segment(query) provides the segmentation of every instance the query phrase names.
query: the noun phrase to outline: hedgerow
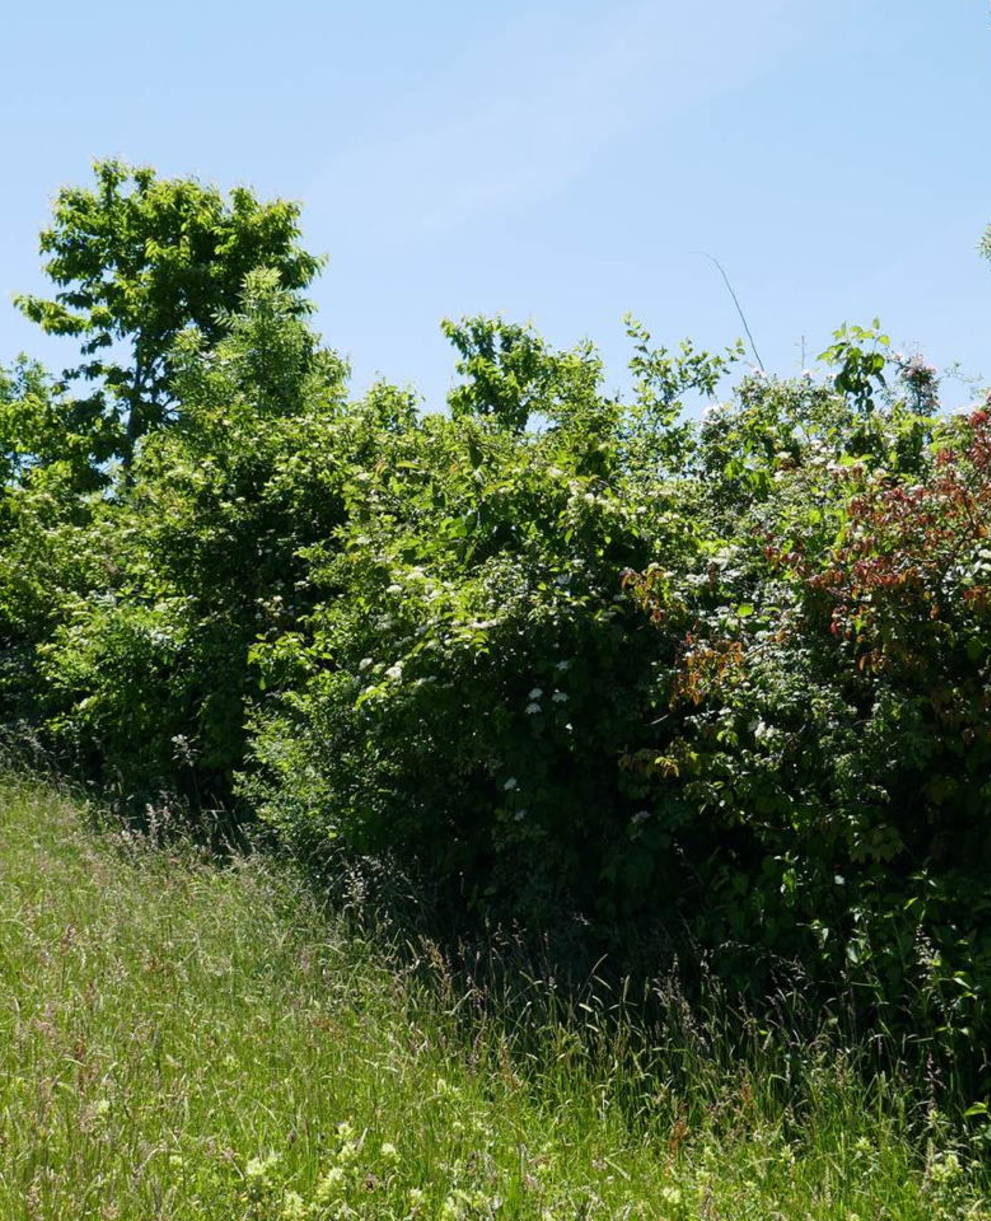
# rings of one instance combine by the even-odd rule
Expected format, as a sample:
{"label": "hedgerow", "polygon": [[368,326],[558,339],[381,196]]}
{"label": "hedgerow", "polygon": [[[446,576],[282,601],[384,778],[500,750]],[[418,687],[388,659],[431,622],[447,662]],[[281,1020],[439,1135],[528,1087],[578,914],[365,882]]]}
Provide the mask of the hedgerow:
{"label": "hedgerow", "polygon": [[[991,981],[988,905],[991,633],[991,421],[984,407],[954,417],[942,411],[934,371],[894,352],[878,328],[842,328],[823,357],[832,373],[784,380],[747,372],[716,402],[742,352],[654,348],[644,327],[630,321],[632,394],[607,394],[595,349],[553,350],[530,328],[478,317],[445,324],[461,379],[443,412],[421,411],[413,393],[383,384],[351,401],[345,364],[308,327],[299,274],[288,282],[262,260],[246,276],[239,310],[171,320],[153,411],[116,460],[112,444],[136,381],[94,365],[87,394],[24,363],[0,379],[4,487],[0,509],[0,699],[6,724],[40,734],[60,757],[137,807],[167,792],[204,806],[225,803],[317,858],[332,845],[383,859],[476,910],[540,927],[570,921],[614,943],[636,939],[711,956],[734,984],[760,993],[785,968],[825,988],[854,982],[874,1018],[912,1030],[975,1065]],[[290,256],[291,224],[276,234],[283,265]]]}

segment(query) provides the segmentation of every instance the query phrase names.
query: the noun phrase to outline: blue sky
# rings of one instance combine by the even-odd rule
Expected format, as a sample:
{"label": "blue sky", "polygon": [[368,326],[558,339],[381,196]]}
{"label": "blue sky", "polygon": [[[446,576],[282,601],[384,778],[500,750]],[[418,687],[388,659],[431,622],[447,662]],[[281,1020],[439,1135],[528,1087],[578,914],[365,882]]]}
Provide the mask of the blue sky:
{"label": "blue sky", "polygon": [[[35,239],[60,184],[86,181],[93,157],[110,156],[303,201],[306,245],[331,257],[314,293],[325,339],[351,358],[358,389],[378,375],[417,386],[431,405],[441,405],[454,362],[437,324],[442,317],[485,311],[532,322],[558,345],[592,337],[606,356],[610,386],[623,384],[626,353],[621,316],[631,310],[666,344],[688,335],[706,347],[729,343],[742,331],[731,300],[703,250],[721,260],[732,280],[768,369],[790,375],[825,347],[835,326],[879,316],[897,343],[990,383],[991,266],[975,250],[991,214],[991,16],[984,0],[713,0],[694,6],[662,0],[503,0],[501,5],[381,2],[177,0],[167,6],[93,0],[88,6],[52,1],[8,6],[0,100],[8,173],[0,232],[0,294],[44,290]],[[25,349],[58,366],[71,355],[2,303],[0,310],[0,362]],[[966,402],[971,390],[954,382],[947,397]]]}

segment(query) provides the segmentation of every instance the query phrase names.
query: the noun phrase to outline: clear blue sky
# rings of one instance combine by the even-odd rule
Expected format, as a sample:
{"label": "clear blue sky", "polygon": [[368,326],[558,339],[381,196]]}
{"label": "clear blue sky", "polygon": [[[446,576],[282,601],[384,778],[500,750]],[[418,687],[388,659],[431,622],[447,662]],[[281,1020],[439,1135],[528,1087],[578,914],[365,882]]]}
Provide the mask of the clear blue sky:
{"label": "clear blue sky", "polygon": [[[359,389],[377,373],[415,385],[437,406],[450,383],[453,359],[438,329],[439,318],[483,311],[534,322],[554,343],[569,344],[587,335],[601,345],[614,385],[623,381],[626,348],[620,318],[630,309],[665,343],[689,335],[709,347],[732,341],[742,330],[718,273],[697,251],[718,256],[734,283],[768,369],[799,372],[803,334],[811,355],[823,349],[836,325],[879,315],[897,343],[919,347],[941,367],[958,360],[969,375],[991,381],[991,268],[975,251],[991,212],[991,20],[985,0],[717,0],[694,5],[670,0],[504,0],[499,4],[385,2],[178,0],[165,4],[48,1],[7,6],[0,97],[7,175],[0,232],[0,293],[43,289],[36,239],[58,186],[87,180],[93,157],[115,157],[304,202],[305,244],[331,257],[315,293],[324,338],[351,358]],[[59,365],[62,351],[5,303],[0,305],[0,362],[25,349]]]}

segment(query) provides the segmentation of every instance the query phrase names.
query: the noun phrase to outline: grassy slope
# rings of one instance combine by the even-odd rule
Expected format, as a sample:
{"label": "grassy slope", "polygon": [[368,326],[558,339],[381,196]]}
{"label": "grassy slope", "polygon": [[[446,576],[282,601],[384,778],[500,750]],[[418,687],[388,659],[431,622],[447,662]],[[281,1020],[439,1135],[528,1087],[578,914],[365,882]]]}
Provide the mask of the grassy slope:
{"label": "grassy slope", "polygon": [[292,879],[255,860],[227,869],[87,829],[72,804],[42,789],[8,779],[0,790],[0,1218],[61,1219],[421,1217],[879,1218],[991,1217],[978,1198],[972,1172],[950,1150],[937,1118],[912,1145],[898,1091],[881,1083],[861,1087],[841,1057],[812,1049],[791,1094],[758,1057],[749,1067],[706,1061],[702,1037],[655,1048],[653,1077],[639,1077],[628,1029],[597,1035],[601,1014],[579,1010],[583,1030],[547,1017],[509,1024],[454,995],[438,963],[433,983],[398,966],[339,922],[328,924]]}

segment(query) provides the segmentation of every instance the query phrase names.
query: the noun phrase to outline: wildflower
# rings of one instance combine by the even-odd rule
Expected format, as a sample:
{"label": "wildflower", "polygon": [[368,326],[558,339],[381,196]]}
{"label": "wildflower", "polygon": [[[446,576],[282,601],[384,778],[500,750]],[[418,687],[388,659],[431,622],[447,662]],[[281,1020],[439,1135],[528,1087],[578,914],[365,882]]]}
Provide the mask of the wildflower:
{"label": "wildflower", "polygon": [[268,1179],[271,1172],[280,1159],[280,1154],[271,1151],[266,1157],[257,1156],[249,1160],[245,1169],[245,1176],[249,1181],[262,1182]]}
{"label": "wildflower", "polygon": [[539,700],[543,694],[542,688],[536,687],[530,691],[528,698],[530,701]]}
{"label": "wildflower", "polygon": [[539,713],[541,709],[540,703],[532,702],[527,705],[525,710],[528,715],[533,715]]}
{"label": "wildflower", "polygon": [[630,822],[634,825],[638,825],[640,824],[650,817],[650,812],[647,810],[638,810],[632,817]]}
{"label": "wildflower", "polygon": [[380,1149],[381,1156],[386,1160],[394,1163],[398,1161],[399,1157],[397,1148],[392,1142],[383,1142]]}
{"label": "wildflower", "polygon": [[400,663],[396,663],[385,670],[386,677],[396,680],[401,679],[403,671],[402,664]]}
{"label": "wildflower", "polygon": [[340,1147],[337,1153],[337,1159],[342,1165],[346,1165],[354,1161],[358,1155],[358,1145],[356,1141],[350,1140],[344,1142]]}
{"label": "wildflower", "polygon": [[558,703],[562,703],[567,701],[569,697],[565,692],[558,690],[552,696],[552,702]]}
{"label": "wildflower", "polygon": [[956,1152],[947,1152],[942,1154],[937,1153],[927,1169],[926,1176],[930,1183],[937,1185],[945,1185],[957,1178],[964,1172]]}
{"label": "wildflower", "polygon": [[672,1207],[680,1205],[682,1198],[682,1193],[679,1187],[671,1185],[666,1185],[660,1188],[659,1194],[662,1201]]}
{"label": "wildflower", "polygon": [[402,592],[402,586],[398,584],[394,583],[387,587],[386,593],[392,595],[398,594]]}
{"label": "wildflower", "polygon": [[528,812],[526,808],[522,808],[517,810],[515,814],[515,821],[520,822],[525,818]]}
{"label": "wildflower", "polygon": [[323,1177],[318,1181],[315,1192],[315,1200],[319,1205],[327,1204],[339,1194],[345,1179],[345,1172],[341,1167],[336,1166],[329,1169]]}
{"label": "wildflower", "polygon": [[293,1189],[285,1193],[280,1218],[284,1221],[304,1221],[308,1214],[308,1210],[302,1196]]}
{"label": "wildflower", "polygon": [[514,790],[518,787],[518,783],[516,779],[510,776],[503,785],[504,791],[510,791]]}

